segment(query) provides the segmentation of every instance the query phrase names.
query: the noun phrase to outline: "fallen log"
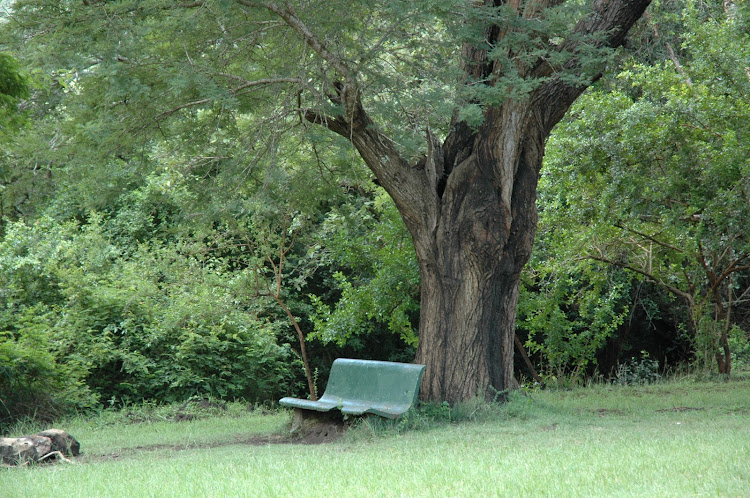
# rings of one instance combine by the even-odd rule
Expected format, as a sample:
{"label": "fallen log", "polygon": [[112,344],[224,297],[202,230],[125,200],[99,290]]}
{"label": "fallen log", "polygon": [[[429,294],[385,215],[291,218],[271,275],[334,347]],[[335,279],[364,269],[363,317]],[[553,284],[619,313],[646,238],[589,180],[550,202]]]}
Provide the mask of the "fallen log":
{"label": "fallen log", "polygon": [[57,455],[61,457],[80,455],[80,443],[73,437],[65,431],[58,429],[50,429],[36,434],[14,438],[0,438],[0,462],[9,465],[15,465],[52,460],[56,459]]}

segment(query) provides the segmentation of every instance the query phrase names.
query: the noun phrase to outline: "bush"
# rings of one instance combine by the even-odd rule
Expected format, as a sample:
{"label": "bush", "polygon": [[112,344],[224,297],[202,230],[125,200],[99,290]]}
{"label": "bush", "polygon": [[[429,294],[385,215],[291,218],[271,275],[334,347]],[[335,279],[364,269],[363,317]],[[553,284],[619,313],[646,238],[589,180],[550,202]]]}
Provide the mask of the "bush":
{"label": "bush", "polygon": [[624,322],[630,311],[631,278],[620,269],[608,268],[589,260],[567,260],[550,257],[543,261],[538,253],[532,260],[522,278],[518,307],[517,328],[527,334],[525,345],[530,355],[540,359],[540,373],[547,383],[557,383],[561,379],[569,378],[571,383],[575,384],[593,373],[598,365],[596,356],[606,345],[610,338],[617,335],[618,329]]}
{"label": "bush", "polygon": [[642,351],[640,358],[633,358],[629,361],[619,365],[617,371],[614,383],[622,385],[641,384],[648,384],[656,382],[662,378],[659,372],[659,363],[656,359],[652,359],[647,351]]}
{"label": "bush", "polygon": [[17,314],[17,328],[15,332],[5,331],[0,332],[0,434],[4,434],[10,426],[20,419],[32,417],[42,422],[48,422],[73,410],[91,407],[97,399],[83,383],[80,370],[74,363],[64,363],[54,354],[49,333],[49,314],[40,306],[28,308]]}
{"label": "bush", "polygon": [[200,259],[184,248],[154,242],[131,248],[116,247],[109,238],[103,218],[92,215],[87,225],[62,224],[46,218],[30,226],[22,222],[10,223],[0,246],[0,378],[8,389],[0,388],[5,405],[12,391],[14,410],[4,409],[7,419],[40,414],[37,407],[45,399],[50,413],[58,406],[89,406],[97,399],[114,405],[154,399],[162,402],[183,400],[196,395],[255,401],[270,400],[293,390],[295,358],[288,345],[277,345],[275,326],[260,319],[256,303],[248,299],[245,283],[208,258]]}
{"label": "bush", "polygon": [[728,337],[730,348],[732,352],[733,370],[735,372],[747,372],[750,368],[750,335],[740,327],[735,325],[729,332]]}

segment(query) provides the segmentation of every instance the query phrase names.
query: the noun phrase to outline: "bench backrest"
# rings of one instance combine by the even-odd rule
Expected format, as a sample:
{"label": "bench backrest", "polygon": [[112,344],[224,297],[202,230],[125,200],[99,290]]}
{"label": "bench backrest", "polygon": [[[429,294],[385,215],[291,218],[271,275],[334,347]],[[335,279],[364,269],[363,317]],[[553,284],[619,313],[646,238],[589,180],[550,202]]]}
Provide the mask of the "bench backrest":
{"label": "bench backrest", "polygon": [[366,400],[402,404],[416,404],[420,383],[426,365],[340,358],[335,360],[332,366],[327,386],[323,398],[340,398],[346,400]]}

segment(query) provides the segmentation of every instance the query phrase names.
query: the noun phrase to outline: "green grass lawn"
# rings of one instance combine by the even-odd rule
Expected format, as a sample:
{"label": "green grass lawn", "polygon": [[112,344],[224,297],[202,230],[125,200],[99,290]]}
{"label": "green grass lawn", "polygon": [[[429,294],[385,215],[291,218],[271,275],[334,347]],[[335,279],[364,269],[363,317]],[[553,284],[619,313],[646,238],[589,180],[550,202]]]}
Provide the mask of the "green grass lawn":
{"label": "green grass lawn", "polygon": [[335,442],[319,445],[265,443],[271,434],[283,432],[290,416],[283,412],[262,415],[234,410],[219,416],[178,423],[166,418],[131,425],[98,418],[67,421],[63,427],[80,440],[83,454],[74,463],[0,469],[0,496],[113,497],[168,496],[477,496],[490,495],[513,496],[750,496],[750,379],[723,383],[668,383],[638,387],[600,386],[578,390],[537,392],[527,396],[518,395],[502,407],[474,403],[455,411],[453,422],[416,423],[419,429],[403,430],[403,424],[384,431],[379,424],[362,424]]}

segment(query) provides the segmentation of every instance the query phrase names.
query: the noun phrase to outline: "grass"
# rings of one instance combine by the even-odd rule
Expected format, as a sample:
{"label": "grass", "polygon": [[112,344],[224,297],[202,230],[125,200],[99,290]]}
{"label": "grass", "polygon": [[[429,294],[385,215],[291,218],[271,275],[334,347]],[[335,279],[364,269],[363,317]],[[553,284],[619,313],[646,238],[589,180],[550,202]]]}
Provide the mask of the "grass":
{"label": "grass", "polygon": [[151,416],[141,423],[127,423],[133,417],[104,416],[67,421],[63,427],[80,440],[84,454],[75,464],[0,469],[0,495],[9,497],[36,496],[90,497],[191,496],[214,497],[253,496],[463,496],[491,495],[510,496],[750,496],[750,379],[727,382],[680,382],[637,387],[602,386],[566,391],[549,391],[513,396],[510,402],[500,406],[474,402],[453,410],[450,423],[426,419],[419,414],[385,429],[382,423],[364,422],[337,442],[320,445],[262,444],[262,436],[283,432],[290,416],[282,411],[261,415],[237,409],[218,412],[212,417],[177,423],[168,417]]}

